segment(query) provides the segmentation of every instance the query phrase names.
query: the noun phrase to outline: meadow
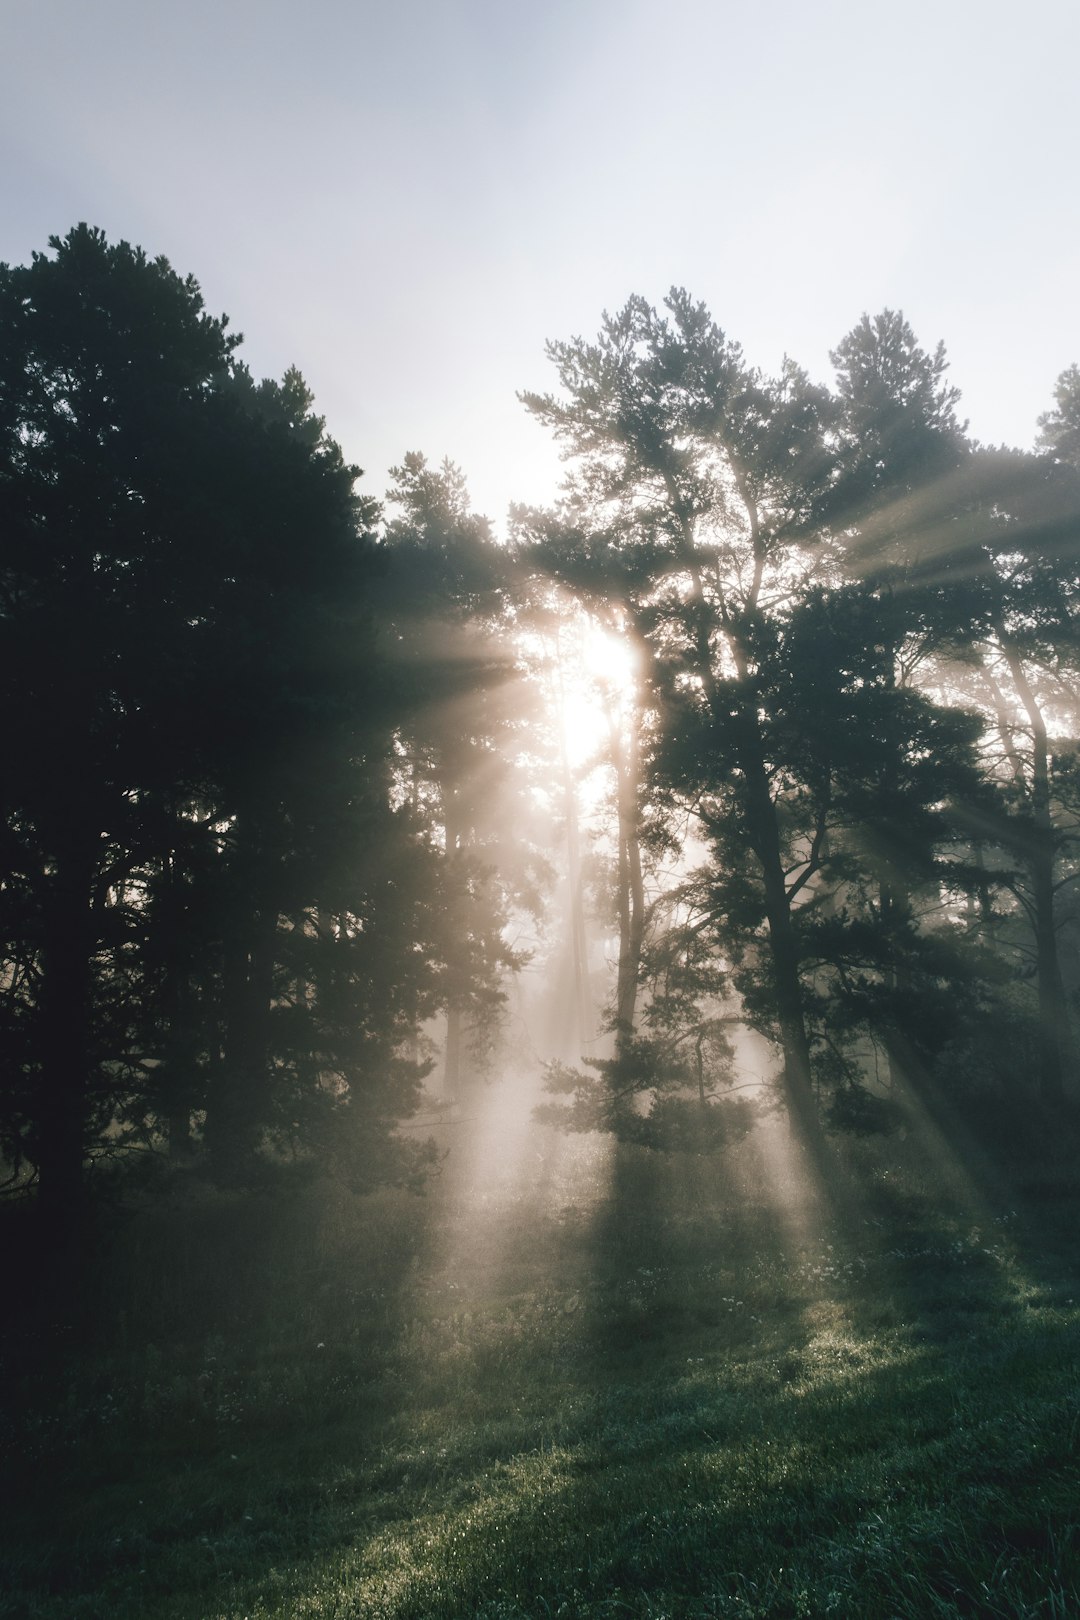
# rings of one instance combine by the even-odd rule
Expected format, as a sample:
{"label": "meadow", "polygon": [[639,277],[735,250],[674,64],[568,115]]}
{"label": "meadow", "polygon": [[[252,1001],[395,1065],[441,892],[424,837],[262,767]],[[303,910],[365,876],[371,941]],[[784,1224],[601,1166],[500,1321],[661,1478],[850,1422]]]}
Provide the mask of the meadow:
{"label": "meadow", "polygon": [[[1014,1620],[1080,1615],[1080,1261],[1075,1242],[1078,1186],[1069,1157],[986,1191],[956,1164],[949,1173],[914,1140],[848,1148],[859,1212],[843,1231],[806,1188],[769,1186],[761,1150],[707,1160],[657,1155],[534,1128],[522,1152],[455,1175],[453,1152],[423,1196],[388,1189],[363,1198],[315,1182],[264,1196],[221,1195],[181,1176],[165,1201],[111,1212],[89,1237],[78,1296],[10,1267],[3,1336],[5,1410],[2,1615],[23,1620],[554,1620],[1004,1617]],[[18,1255],[24,1211],[4,1211],[8,1255]]]}

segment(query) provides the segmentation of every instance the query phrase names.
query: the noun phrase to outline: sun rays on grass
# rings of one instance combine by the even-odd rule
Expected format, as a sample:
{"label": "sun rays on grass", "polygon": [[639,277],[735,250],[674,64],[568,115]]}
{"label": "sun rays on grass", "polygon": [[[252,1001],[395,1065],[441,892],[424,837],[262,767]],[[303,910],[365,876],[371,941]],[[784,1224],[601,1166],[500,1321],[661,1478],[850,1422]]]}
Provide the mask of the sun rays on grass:
{"label": "sun rays on grass", "polygon": [[[1068,1614],[1075,1553],[1068,1528],[1069,1426],[1080,1421],[1060,1382],[1077,1344],[1077,1311],[1058,1294],[1033,1306],[1006,1297],[991,1243],[915,1228],[899,1246],[805,1238],[794,1250],[767,1206],[724,1197],[720,1178],[703,1173],[691,1198],[672,1197],[672,1176],[636,1151],[619,1150],[618,1187],[589,1210],[503,1213],[504,1235],[519,1261],[499,1282],[460,1261],[456,1275],[428,1261],[408,1281],[400,1328],[385,1363],[402,1393],[373,1433],[350,1450],[339,1418],[324,1466],[282,1498],[247,1477],[235,1510],[194,1511],[188,1535],[207,1550],[197,1597],[160,1593],[162,1620],[261,1620],[288,1615],[360,1620],[530,1620],[549,1614],[650,1617],[845,1615],[865,1620],[979,1613],[1021,1616]],[[276,1540],[274,1579],[260,1572],[257,1533]],[[583,1278],[576,1308],[566,1310],[564,1279],[576,1265]],[[230,1442],[244,1454],[251,1441],[244,1425]]]}
{"label": "sun rays on grass", "polygon": [[[9,1437],[21,1480],[8,1511],[10,1612],[42,1620],[456,1620],[791,1620],[831,1614],[856,1620],[1064,1619],[1080,1606],[1075,1504],[1080,1487],[1080,1280],[1072,1237],[1078,1189],[1063,1184],[1063,1205],[1017,1215],[952,1144],[946,1126],[909,1109],[909,1135],[843,1150],[860,1190],[859,1218],[844,1227],[810,1183],[780,1112],[767,1112],[740,1149],[714,1158],[665,1155],[535,1125],[536,1068],[497,1076],[461,1102],[461,1128],[445,1126],[441,1172],[421,1199],[390,1190],[362,1201],[316,1189],[290,1206],[191,1205],[127,1229],[93,1303],[101,1324],[95,1349],[65,1364],[63,1418],[46,1421],[43,1369],[16,1369],[25,1407]],[[760,1075],[765,1054],[749,1045],[739,1056],[747,1075]]]}

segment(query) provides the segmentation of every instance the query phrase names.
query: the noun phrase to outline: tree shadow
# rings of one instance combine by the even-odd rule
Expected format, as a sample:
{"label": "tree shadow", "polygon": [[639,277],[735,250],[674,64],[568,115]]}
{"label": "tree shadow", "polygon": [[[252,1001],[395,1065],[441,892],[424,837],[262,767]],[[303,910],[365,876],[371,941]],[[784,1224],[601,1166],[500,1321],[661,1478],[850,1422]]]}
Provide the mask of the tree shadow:
{"label": "tree shadow", "polygon": [[[929,1594],[971,1588],[968,1613],[1002,1558],[1029,1577],[1068,1553],[1070,1431],[1080,1420],[1063,1381],[1078,1335],[1063,1284],[1015,1222],[976,1228],[961,1197],[932,1202],[900,1149],[862,1158],[863,1222],[846,1233],[769,1189],[765,1155],[697,1159],[620,1146],[570,1172],[545,1166],[476,1221],[447,1183],[419,1203],[391,1193],[365,1203],[189,1212],[181,1238],[163,1217],[131,1231],[123,1260],[97,1277],[100,1338],[77,1367],[78,1392],[52,1433],[26,1436],[31,1466],[10,1531],[38,1544],[22,1558],[21,1585],[43,1616],[290,1614],[441,1620],[464,1614],[504,1617],[729,1612],[796,1613],[799,1582],[817,1611],[902,1616],[902,1575],[914,1568]],[[141,1373],[138,1400],[122,1380]]]}

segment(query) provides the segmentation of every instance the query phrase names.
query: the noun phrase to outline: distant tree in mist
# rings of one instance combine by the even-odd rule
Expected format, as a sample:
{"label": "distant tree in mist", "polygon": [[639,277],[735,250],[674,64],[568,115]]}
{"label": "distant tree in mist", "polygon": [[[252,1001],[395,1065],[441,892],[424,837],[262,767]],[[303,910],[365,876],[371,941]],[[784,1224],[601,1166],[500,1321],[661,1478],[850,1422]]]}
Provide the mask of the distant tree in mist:
{"label": "distant tree in mist", "polygon": [[1039,446],[1057,459],[1080,467],[1080,366],[1073,364],[1060,374],[1055,389],[1055,408],[1039,417]]}
{"label": "distant tree in mist", "polygon": [[[927,675],[941,646],[951,643],[970,610],[970,553],[966,480],[972,452],[956,412],[960,392],[948,383],[944,345],[925,351],[900,311],[862,318],[833,352],[838,405],[838,471],[821,511],[836,539],[842,574],[860,615],[848,655],[874,670],[863,732],[849,761],[846,825],[835,846],[855,857],[856,882],[839,882],[820,931],[839,951],[832,988],[833,1016],[848,1035],[867,1035],[881,1049],[891,1080],[916,1084],[944,1038],[955,1007],[982,1002],[977,958],[956,949],[949,911],[970,886],[968,828],[972,803],[981,797],[976,747],[983,727],[979,716],[959,705],[942,706]],[[838,930],[837,913],[851,925]]]}
{"label": "distant tree in mist", "polygon": [[495,543],[487,520],[471,510],[463,474],[449,461],[436,468],[412,452],[393,470],[384,538],[385,560],[378,601],[399,704],[394,753],[398,789],[443,857],[444,907],[437,1002],[446,1019],[442,1058],[443,1100],[458,1101],[496,1038],[506,998],[506,978],[523,963],[506,938],[514,908],[538,909],[544,865],[530,839],[521,774],[512,760],[531,705],[508,625],[508,557]]}
{"label": "distant tree in mist", "polygon": [[[607,724],[603,752],[610,779],[614,829],[610,910],[619,936],[611,1024],[616,1046],[633,1038],[647,923],[648,838],[662,842],[661,830],[642,792],[651,742],[649,723],[650,647],[639,626],[633,579],[617,569],[622,537],[617,522],[605,529],[580,499],[570,498],[559,511],[516,507],[513,513],[513,546],[525,597],[540,623],[555,621],[554,657],[558,659],[567,602],[576,603],[578,620],[567,625],[570,642],[584,623],[601,630],[614,644],[625,643],[630,653],[618,691],[599,692]],[[566,817],[576,816],[574,787],[567,761],[563,760]],[[576,955],[584,957],[584,934],[580,921],[572,917]],[[573,854],[570,864],[579,868],[579,858]]]}
{"label": "distant tree in mist", "polygon": [[[951,648],[953,677],[985,715],[989,727],[984,769],[997,794],[998,812],[984,830],[983,851],[998,868],[999,922],[1014,910],[1013,938],[1020,949],[1025,924],[1031,941],[1036,994],[1038,1072],[1043,1098],[1054,1103],[1076,1082],[1075,1042],[1060,961],[1061,896],[1075,872],[1076,824],[1073,785],[1079,719],[1076,703],[1080,593],[1080,478],[1068,463],[1014,451],[981,450],[973,457],[969,520],[978,545],[970,563],[969,612]],[[1006,936],[1000,927],[991,934],[999,950]]]}

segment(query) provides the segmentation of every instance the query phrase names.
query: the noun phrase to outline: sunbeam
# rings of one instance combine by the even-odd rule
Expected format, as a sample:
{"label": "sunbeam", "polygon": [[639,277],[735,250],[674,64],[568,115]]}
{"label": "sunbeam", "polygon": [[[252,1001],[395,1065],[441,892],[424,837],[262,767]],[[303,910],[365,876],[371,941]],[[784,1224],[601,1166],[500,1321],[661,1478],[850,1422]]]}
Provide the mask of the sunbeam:
{"label": "sunbeam", "polygon": [[[240,338],[163,255],[83,223],[0,275],[0,681],[6,700],[0,836],[0,1232],[4,1255],[1,1586],[11,1614],[127,1620],[488,1620],[826,1616],[879,1620],[1080,1614],[1080,1272],[1075,1235],[1080,1199],[1080,366],[1062,371],[1034,450],[990,449],[969,437],[941,343],[925,349],[898,308],[862,316],[832,351],[828,386],[786,357],[770,375],[684,286],[607,310],[596,335],[549,342],[552,390],[517,396],[564,454],[565,481],[495,530],[453,459],[399,453],[383,506],[333,437],[297,367],[261,381],[239,357]],[[438,304],[463,342],[480,330],[462,299],[406,300],[413,337]],[[455,274],[442,217],[410,207],[430,248],[411,259]],[[294,98],[271,89],[283,139],[310,183]],[[388,321],[403,388],[419,399],[438,371],[437,344],[414,373]],[[485,99],[451,61],[441,80],[466,122]],[[229,31],[193,30],[217,73]],[[515,8],[485,8],[481,58]],[[459,365],[453,386],[463,421],[477,372]],[[63,93],[25,130],[46,139]]]}

